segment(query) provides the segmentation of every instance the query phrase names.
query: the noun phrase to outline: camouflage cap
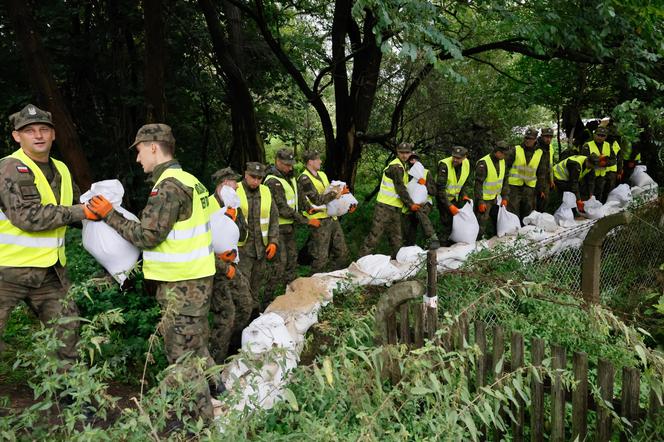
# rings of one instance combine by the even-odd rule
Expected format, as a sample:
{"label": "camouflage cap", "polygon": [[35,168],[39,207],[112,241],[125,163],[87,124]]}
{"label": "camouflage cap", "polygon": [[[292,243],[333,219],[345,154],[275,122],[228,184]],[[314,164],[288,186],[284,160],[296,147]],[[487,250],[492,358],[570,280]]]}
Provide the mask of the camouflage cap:
{"label": "camouflage cap", "polygon": [[541,136],[553,136],[554,134],[553,128],[549,127],[546,127],[541,129]]}
{"label": "camouflage cap", "polygon": [[253,176],[260,177],[264,177],[266,173],[266,168],[264,164],[257,162],[247,162],[245,172],[248,173]]}
{"label": "camouflage cap", "polygon": [[595,135],[601,135],[606,136],[608,133],[607,127],[599,126],[594,132]]}
{"label": "camouflage cap", "polygon": [[14,130],[18,130],[30,124],[40,123],[47,124],[53,127],[52,114],[37,107],[31,104],[29,104],[19,111],[13,114],[9,117],[9,121],[13,124]]}
{"label": "camouflage cap", "polygon": [[142,142],[157,141],[175,143],[175,139],[172,133],[171,127],[165,124],[158,123],[154,124],[147,124],[142,126],[137,132],[134,143],[128,148],[131,148]]}
{"label": "camouflage cap", "polygon": [[293,165],[295,161],[293,150],[288,148],[282,148],[277,151],[276,155],[276,159],[277,159],[289,165]]}
{"label": "camouflage cap", "polygon": [[504,141],[499,141],[494,144],[493,151],[496,152],[505,152],[509,151],[510,147],[508,143]]}
{"label": "camouflage cap", "polygon": [[408,153],[412,152],[414,145],[413,143],[404,142],[397,144],[396,151],[398,153]]}
{"label": "camouflage cap", "polygon": [[227,180],[233,180],[238,181],[243,177],[236,172],[230,167],[219,169],[219,170],[212,174],[212,179],[214,183],[218,183]]}
{"label": "camouflage cap", "polygon": [[459,158],[465,158],[467,155],[468,151],[465,147],[461,146],[454,146],[452,149],[452,157]]}
{"label": "camouflage cap", "polygon": [[529,139],[533,139],[537,138],[538,133],[537,129],[530,127],[531,128],[527,128],[524,134],[524,138]]}
{"label": "camouflage cap", "polygon": [[320,153],[316,150],[307,150],[302,153],[302,159],[305,163],[309,161],[310,160],[314,160],[320,158]]}

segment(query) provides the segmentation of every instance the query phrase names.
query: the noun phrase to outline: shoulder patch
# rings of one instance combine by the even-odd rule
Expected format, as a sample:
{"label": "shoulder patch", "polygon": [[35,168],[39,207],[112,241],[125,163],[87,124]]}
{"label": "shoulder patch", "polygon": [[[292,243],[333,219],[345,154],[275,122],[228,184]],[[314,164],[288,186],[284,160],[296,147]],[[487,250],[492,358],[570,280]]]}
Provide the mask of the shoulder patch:
{"label": "shoulder patch", "polygon": [[158,187],[157,189],[156,187],[152,189],[150,193],[150,197],[156,196],[158,193]]}
{"label": "shoulder patch", "polygon": [[18,165],[17,167],[16,165],[16,170],[20,173],[29,173],[29,168],[26,166],[22,165]]}

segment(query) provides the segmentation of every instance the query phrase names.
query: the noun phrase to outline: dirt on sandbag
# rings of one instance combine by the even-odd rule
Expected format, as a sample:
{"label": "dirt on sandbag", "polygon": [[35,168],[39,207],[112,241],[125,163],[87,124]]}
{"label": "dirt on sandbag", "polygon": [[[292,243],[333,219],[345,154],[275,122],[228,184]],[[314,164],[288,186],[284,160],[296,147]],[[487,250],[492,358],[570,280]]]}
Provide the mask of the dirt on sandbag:
{"label": "dirt on sandbag", "polygon": [[291,282],[288,286],[285,294],[277,297],[268,307],[265,312],[299,312],[306,313],[312,310],[313,305],[320,302],[328,297],[326,282],[320,278],[308,277],[301,277]]}

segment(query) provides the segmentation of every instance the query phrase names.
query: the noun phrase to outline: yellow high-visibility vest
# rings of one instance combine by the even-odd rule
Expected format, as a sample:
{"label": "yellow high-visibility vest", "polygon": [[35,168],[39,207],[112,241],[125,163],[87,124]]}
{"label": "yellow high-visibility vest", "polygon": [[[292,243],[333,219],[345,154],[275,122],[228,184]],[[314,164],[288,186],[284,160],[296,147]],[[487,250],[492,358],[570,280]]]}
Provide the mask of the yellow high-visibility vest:
{"label": "yellow high-visibility vest", "polygon": [[[589,152],[598,156],[605,156],[609,158],[611,154],[611,147],[607,141],[603,142],[601,152],[598,147],[594,140],[592,140],[587,143],[589,148]],[[595,170],[595,176],[605,176],[609,168],[605,167],[596,167]]]}
{"label": "yellow high-visibility vest", "polygon": [[499,160],[497,172],[491,157],[491,154],[487,154],[478,161],[484,161],[487,168],[487,175],[483,183],[482,188],[483,195],[482,200],[493,200],[501,192],[505,173],[505,160],[503,159]]}
{"label": "yellow high-visibility vest", "polygon": [[[271,194],[268,187],[262,184],[259,185],[260,199],[260,227],[263,245],[268,246],[268,238],[272,200]],[[240,199],[240,207],[248,222],[249,212],[248,201],[243,182],[240,182],[237,190],[237,194]],[[237,243],[239,246],[243,246],[246,242],[248,237],[249,229],[247,229],[247,233],[245,237]]]}
{"label": "yellow high-visibility vest", "polygon": [[508,185],[521,186],[525,185],[534,189],[537,179],[536,174],[543,152],[541,149],[536,149],[530,161],[531,162],[526,162],[525,153],[524,149],[518,144],[515,149],[515,159],[509,172]]}
{"label": "yellow high-visibility vest", "polygon": [[[616,159],[618,155],[621,149],[621,148],[617,141],[614,141],[612,145],[612,150],[615,155]],[[606,172],[617,172],[618,169],[616,164],[609,166],[606,168]]]}
{"label": "yellow high-visibility vest", "polygon": [[[0,266],[13,267],[35,267],[44,268],[52,266],[58,262],[62,265],[66,265],[65,244],[66,226],[39,232],[27,232],[13,225],[4,213],[0,210]],[[41,205],[54,205],[71,206],[73,201],[73,188],[71,175],[66,165],[58,160],[50,158],[61,177],[60,202],[56,200],[54,193],[40,167],[20,149],[8,156],[19,160],[30,169],[34,176],[34,182],[41,199]]]}
{"label": "yellow high-visibility vest", "polygon": [[[291,178],[290,182],[283,178],[273,175],[269,175],[264,180],[265,184],[269,179],[276,179],[282,184],[287,202],[287,205],[292,209],[296,211],[298,210],[298,204],[297,185],[294,177]],[[279,219],[279,225],[288,225],[294,223],[294,219],[285,218],[280,216]]]}
{"label": "yellow high-visibility vest", "polygon": [[176,222],[165,240],[154,248],[143,250],[143,271],[145,278],[158,281],[180,281],[196,279],[214,275],[215,271],[215,263],[212,245],[212,238],[210,224],[210,217],[209,194],[206,188],[199,182],[197,178],[179,168],[169,168],[164,171],[155,183],[155,187],[166,178],[173,178],[191,189],[193,193],[192,214],[188,219]]}
{"label": "yellow high-visibility vest", "polygon": [[[322,195],[330,183],[325,173],[321,171],[316,172],[321,180],[316,179],[310,171],[306,167],[302,175],[306,175],[310,179],[313,184],[319,195]],[[327,213],[327,209],[325,207],[323,210],[310,214],[306,211],[302,211],[302,214],[309,219],[324,219],[329,217]],[[313,205],[313,203],[307,198],[308,203]]]}
{"label": "yellow high-visibility vest", "polygon": [[560,162],[554,166],[554,175],[556,180],[563,181],[569,181],[570,178],[569,173],[567,166],[568,161],[572,161],[577,163],[581,166],[581,171],[579,179],[581,179],[587,175],[592,169],[585,168],[585,162],[588,156],[580,155],[574,155],[576,156],[571,156]]}
{"label": "yellow high-visibility vest", "polygon": [[623,160],[627,161],[631,160],[637,162],[641,161],[641,153],[638,153],[634,159],[632,160],[631,157],[633,149],[632,145],[631,144],[626,146],[625,147],[622,151]]}
{"label": "yellow high-visibility vest", "polygon": [[395,158],[384,168],[377,198],[377,202],[379,202],[393,207],[402,208],[404,207],[403,203],[396,190],[393,180],[387,176],[385,172],[393,165],[397,165],[401,167],[402,171],[402,181],[405,186],[408,182],[408,174],[403,164],[399,158]]}
{"label": "yellow high-visibility vest", "polygon": [[449,157],[439,161],[439,164],[443,163],[447,165],[448,171],[446,187],[446,192],[449,200],[457,199],[470,173],[470,166],[469,161],[466,157],[462,163],[461,175],[457,179],[455,169],[452,162],[454,157]]}

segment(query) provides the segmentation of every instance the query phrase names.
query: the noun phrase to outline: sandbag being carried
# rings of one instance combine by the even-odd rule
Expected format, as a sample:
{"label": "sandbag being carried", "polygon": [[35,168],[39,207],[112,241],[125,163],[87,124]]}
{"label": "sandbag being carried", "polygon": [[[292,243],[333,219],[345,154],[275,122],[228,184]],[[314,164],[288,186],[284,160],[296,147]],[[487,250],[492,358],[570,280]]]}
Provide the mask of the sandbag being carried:
{"label": "sandbag being carried", "polygon": [[228,207],[236,208],[239,207],[239,198],[235,190],[228,186],[224,186],[219,190],[219,195],[224,205],[220,210],[210,214],[210,221],[212,237],[212,243],[214,251],[217,254],[232,250],[236,250],[236,256],[235,263],[239,260],[238,246],[239,236],[239,229],[236,223],[230,217],[225,215],[225,213]]}
{"label": "sandbag being carried", "polygon": [[562,202],[560,206],[554,213],[554,218],[557,224],[562,227],[572,227],[576,225],[574,218],[574,214],[572,209],[576,207],[576,196],[571,192],[563,192],[563,197]]}
{"label": "sandbag being carried", "polygon": [[497,236],[502,237],[506,235],[514,234],[521,228],[521,224],[518,216],[508,211],[506,206],[501,205],[502,200],[499,195],[497,199],[497,203],[499,206],[497,217]]}
{"label": "sandbag being carried", "polygon": [[453,242],[458,243],[475,244],[479,231],[479,224],[473,210],[473,204],[472,200],[466,203],[453,218],[453,222],[452,231],[449,238]]}
{"label": "sandbag being carried", "polygon": [[[327,212],[329,216],[342,216],[349,212],[351,206],[357,206],[358,202],[356,198],[350,193],[346,193],[326,204]],[[346,183],[338,180],[333,180],[323,194],[339,191],[337,189],[346,187]]]}
{"label": "sandbag being carried", "polygon": [[423,165],[419,161],[413,164],[408,173],[412,177],[406,186],[409,195],[414,204],[424,204],[427,202],[428,192],[426,185],[417,183],[420,179],[424,179],[425,170]]}
{"label": "sandbag being carried", "polygon": [[[122,285],[137,262],[140,254],[140,250],[121,236],[117,231],[102,221],[96,221],[82,220],[82,242],[84,247],[109,273],[118,283]],[[80,202],[85,203],[95,195],[102,195],[112,203],[115,210],[127,219],[134,221],[140,221],[135,215],[121,207],[124,190],[120,181],[114,179],[93,183],[90,190],[81,195]]]}

